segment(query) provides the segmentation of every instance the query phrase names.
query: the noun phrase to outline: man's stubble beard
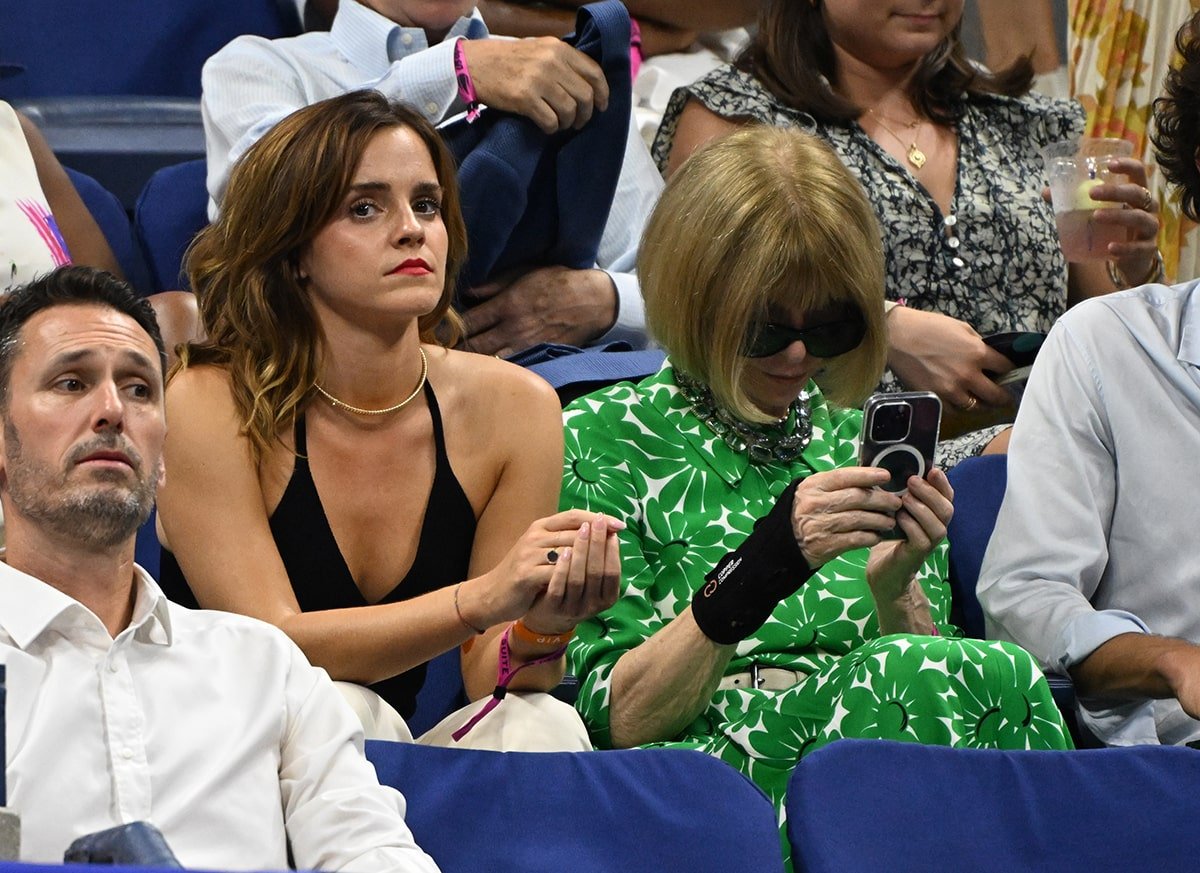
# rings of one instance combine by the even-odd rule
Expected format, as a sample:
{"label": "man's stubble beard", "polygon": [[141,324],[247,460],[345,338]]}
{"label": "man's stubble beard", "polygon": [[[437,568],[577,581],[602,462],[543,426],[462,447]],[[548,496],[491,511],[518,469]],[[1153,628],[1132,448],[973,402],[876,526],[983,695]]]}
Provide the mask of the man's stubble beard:
{"label": "man's stubble beard", "polygon": [[[71,487],[67,482],[67,472],[51,470],[47,465],[26,458],[18,432],[9,419],[4,421],[7,490],[14,509],[56,535],[99,549],[112,548],[128,540],[147,519],[153,507],[161,460],[153,475],[139,481],[133,489]],[[108,431],[72,452],[69,462],[101,449],[123,450],[141,468],[141,458],[116,433]],[[94,473],[97,480],[126,481],[122,472],[99,470]]]}

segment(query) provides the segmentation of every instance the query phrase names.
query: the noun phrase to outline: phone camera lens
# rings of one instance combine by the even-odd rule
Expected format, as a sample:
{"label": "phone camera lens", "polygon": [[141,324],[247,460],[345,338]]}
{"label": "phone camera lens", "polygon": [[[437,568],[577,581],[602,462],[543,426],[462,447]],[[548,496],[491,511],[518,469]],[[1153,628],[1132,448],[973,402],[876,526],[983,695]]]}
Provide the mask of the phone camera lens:
{"label": "phone camera lens", "polygon": [[910,428],[912,411],[910,405],[900,402],[883,404],[876,409],[873,417],[870,436],[872,440],[878,443],[891,443],[903,440],[908,436]]}

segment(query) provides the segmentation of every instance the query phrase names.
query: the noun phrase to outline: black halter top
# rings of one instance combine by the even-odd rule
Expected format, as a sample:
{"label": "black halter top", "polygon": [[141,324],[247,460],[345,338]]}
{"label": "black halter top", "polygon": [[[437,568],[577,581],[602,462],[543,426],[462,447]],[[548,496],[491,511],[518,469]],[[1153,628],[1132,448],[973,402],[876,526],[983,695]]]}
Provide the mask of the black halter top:
{"label": "black halter top", "polygon": [[[353,578],[334,537],[309,469],[304,415],[298,415],[295,424],[295,465],[287,487],[270,520],[270,528],[302,612],[368,606]],[[431,416],[435,446],[435,473],[426,506],[415,560],[407,574],[379,603],[403,601],[466,579],[477,521],[474,512],[452,469],[447,456],[440,412],[432,386],[427,380],[424,390]],[[396,676],[369,686],[407,718],[414,712],[416,696],[424,681],[426,666],[421,665]],[[195,608],[196,601],[171,552],[162,550],[161,587],[170,599]]]}

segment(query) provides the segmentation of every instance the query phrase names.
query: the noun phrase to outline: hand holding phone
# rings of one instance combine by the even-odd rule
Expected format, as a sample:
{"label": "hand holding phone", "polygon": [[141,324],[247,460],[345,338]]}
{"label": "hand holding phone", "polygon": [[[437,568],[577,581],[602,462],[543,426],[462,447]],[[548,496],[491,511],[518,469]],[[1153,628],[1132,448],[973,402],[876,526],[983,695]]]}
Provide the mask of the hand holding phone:
{"label": "hand holding phone", "polygon": [[[925,477],[932,467],[940,430],[941,401],[932,391],[873,394],[865,403],[860,453],[860,465],[883,468],[889,472],[890,478],[887,483],[879,487],[902,496],[907,492],[907,482],[911,476]],[[884,538],[904,538],[898,525]]]}

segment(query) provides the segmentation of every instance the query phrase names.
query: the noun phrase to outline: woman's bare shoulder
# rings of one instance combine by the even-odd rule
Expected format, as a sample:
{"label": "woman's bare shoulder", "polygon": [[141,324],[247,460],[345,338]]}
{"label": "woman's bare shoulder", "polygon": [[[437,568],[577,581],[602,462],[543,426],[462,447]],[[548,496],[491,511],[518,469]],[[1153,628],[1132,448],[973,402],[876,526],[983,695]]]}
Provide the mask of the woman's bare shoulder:
{"label": "woman's bare shoulder", "polygon": [[431,353],[431,363],[438,362],[452,389],[460,401],[484,408],[507,409],[511,414],[514,404],[521,408],[535,409],[558,408],[559,402],[554,389],[536,373],[496,357],[448,349],[441,349]]}
{"label": "woman's bare shoulder", "polygon": [[217,365],[203,364],[184,367],[174,372],[168,381],[166,393],[169,426],[180,419],[211,422],[216,418],[228,418],[236,412],[229,371]]}

